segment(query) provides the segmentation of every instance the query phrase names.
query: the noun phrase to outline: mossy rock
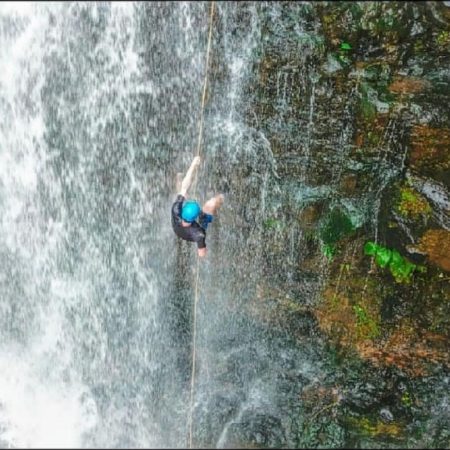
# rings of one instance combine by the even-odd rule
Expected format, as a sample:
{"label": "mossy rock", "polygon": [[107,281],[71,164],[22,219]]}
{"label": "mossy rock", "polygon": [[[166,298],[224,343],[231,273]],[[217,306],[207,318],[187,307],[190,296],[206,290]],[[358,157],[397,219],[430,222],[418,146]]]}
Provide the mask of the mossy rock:
{"label": "mossy rock", "polygon": [[[413,377],[423,376],[429,373],[436,364],[443,364],[450,368],[450,357],[448,349],[450,345],[450,336],[446,336],[447,309],[442,309],[443,298],[434,302],[429,297],[435,292],[441,292],[437,287],[444,288],[439,277],[432,284],[431,273],[421,274],[413,284],[401,283],[392,286],[384,273],[392,267],[405,267],[404,271],[394,271],[393,275],[405,279],[410,279],[413,264],[409,262],[395,249],[389,249],[382,262],[385,266],[383,270],[367,272],[363,254],[359,255],[351,251],[345,254],[353,256],[337,257],[332,263],[329,281],[322,294],[322,299],[314,311],[320,329],[341,354],[349,356],[354,354],[378,367],[394,366]],[[401,316],[395,315],[384,323],[382,309],[392,296],[400,297],[402,311]],[[376,256],[382,247],[370,241],[366,243],[365,250],[368,255]],[[429,310],[432,319],[422,320],[424,313]],[[439,320],[431,320],[439,315],[435,308],[442,312]],[[355,245],[361,245],[360,237],[356,239]]]}
{"label": "mossy rock", "polygon": [[340,277],[342,284],[330,284],[323,293],[323,300],[316,311],[320,329],[328,334],[334,343],[342,347],[354,347],[358,342],[367,340],[372,341],[377,339],[381,336],[380,325],[380,319],[381,293],[376,283],[366,277],[348,276],[352,271],[348,266],[341,266]]}
{"label": "mossy rock", "polygon": [[373,105],[373,114],[369,112],[368,115],[360,111],[357,117],[357,133],[355,136],[355,147],[360,149],[361,155],[359,156],[366,156],[372,154],[379,154],[379,145],[382,141],[388,121],[386,114],[378,114],[375,107]]}
{"label": "mossy rock", "polygon": [[328,245],[332,245],[336,243],[345,236],[349,235],[355,231],[355,228],[350,219],[340,208],[333,208],[331,212],[327,217],[325,222],[321,228],[319,234],[321,239],[324,244]]}
{"label": "mossy rock", "polygon": [[398,212],[404,217],[416,220],[420,218],[428,219],[431,215],[432,209],[428,201],[418,192],[413,188],[405,184],[399,188],[399,193],[397,203],[395,207]]}
{"label": "mossy rock", "polygon": [[448,30],[442,30],[436,37],[436,42],[438,46],[444,48],[442,49],[450,50],[450,31]]}
{"label": "mossy rock", "polygon": [[450,367],[450,356],[448,351],[449,339],[442,334],[434,333],[418,328],[416,323],[411,320],[403,319],[389,334],[384,340],[382,344],[377,346],[372,346],[365,342],[360,343],[358,347],[358,352],[363,358],[371,361],[375,366],[386,365],[392,365],[402,370],[410,376],[424,376],[430,373],[433,365],[440,364]]}
{"label": "mossy rock", "polygon": [[405,430],[404,424],[395,422],[389,423],[385,423],[379,419],[371,419],[364,417],[348,417],[344,420],[348,425],[350,430],[364,436],[377,437],[381,436],[385,437],[398,438],[403,437]]}

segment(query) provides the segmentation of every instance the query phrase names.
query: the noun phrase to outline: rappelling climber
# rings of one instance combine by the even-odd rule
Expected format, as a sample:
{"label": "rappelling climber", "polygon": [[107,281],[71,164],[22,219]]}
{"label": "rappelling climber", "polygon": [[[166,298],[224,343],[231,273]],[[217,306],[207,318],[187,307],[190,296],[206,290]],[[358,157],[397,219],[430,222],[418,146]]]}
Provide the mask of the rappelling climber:
{"label": "rappelling climber", "polygon": [[198,251],[198,255],[202,257],[206,256],[207,249],[205,241],[208,224],[212,222],[214,216],[224,200],[223,194],[218,194],[211,198],[202,207],[194,200],[186,200],[187,192],[191,185],[194,174],[200,163],[200,156],[195,156],[185,176],[177,188],[178,192],[176,199],[172,206],[172,226],[177,236],[185,240],[197,243]]}

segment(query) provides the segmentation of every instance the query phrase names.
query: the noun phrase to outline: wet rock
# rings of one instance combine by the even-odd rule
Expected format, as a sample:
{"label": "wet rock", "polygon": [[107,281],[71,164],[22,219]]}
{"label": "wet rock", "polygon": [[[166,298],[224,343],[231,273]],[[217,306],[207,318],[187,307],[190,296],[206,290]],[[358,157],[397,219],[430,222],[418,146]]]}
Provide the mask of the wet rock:
{"label": "wet rock", "polygon": [[375,386],[374,384],[362,381],[348,387],[348,392],[344,396],[344,400],[345,404],[350,405],[355,408],[361,411],[365,411],[369,410],[381,401],[383,397],[383,391],[382,386]]}
{"label": "wet rock", "polygon": [[393,325],[397,322],[399,318],[404,316],[408,314],[408,310],[407,305],[405,305],[401,298],[400,298],[394,294],[390,296],[386,296],[383,300],[382,306],[380,310],[381,318],[383,325],[387,326],[389,325]]}
{"label": "wet rock", "polygon": [[283,291],[275,286],[262,283],[258,285],[255,298],[248,302],[245,307],[249,314],[258,318],[261,322],[269,325],[275,329],[281,329],[286,333],[295,338],[301,340],[313,333],[315,326],[315,322],[314,317],[311,312],[311,306],[302,301],[300,294],[305,290],[303,284],[294,284],[290,292]]}
{"label": "wet rock", "polygon": [[381,420],[386,423],[392,422],[394,419],[394,417],[392,413],[389,409],[385,408],[382,408],[379,413]]}
{"label": "wet rock", "polygon": [[418,332],[417,327],[407,320],[403,320],[394,332],[392,332],[382,345],[375,346],[365,342],[358,345],[358,351],[363,358],[371,361],[375,366],[386,365],[390,365],[398,367],[410,376],[423,376],[427,374],[432,364],[441,364],[450,365],[449,353],[446,346],[449,345],[448,338],[441,334],[422,331]]}
{"label": "wet rock", "polygon": [[[370,361],[376,367],[392,366],[402,370],[410,376],[422,376],[438,363],[450,366],[449,353],[445,346],[448,339],[445,334],[446,312],[445,307],[440,314],[445,296],[445,285],[437,280],[435,284],[424,281],[417,281],[416,286],[400,286],[396,291],[391,288],[388,281],[380,281],[376,272],[360,278],[359,272],[365,271],[364,262],[354,257],[350,259],[337,257],[333,264],[329,284],[322,294],[322,300],[314,311],[319,327],[344,355],[355,351],[362,359]],[[385,300],[394,297],[396,304],[396,314],[386,322],[381,321]],[[443,290],[434,303],[432,292],[439,292],[439,283]]]}
{"label": "wet rock", "polygon": [[327,59],[325,64],[323,64],[322,69],[328,74],[333,74],[343,69],[343,66],[337,57],[331,54],[328,54]]}
{"label": "wet rock", "polygon": [[421,238],[418,246],[418,250],[424,252],[428,257],[429,261],[446,271],[450,273],[450,231],[442,229],[433,229],[427,231]]}
{"label": "wet rock", "polygon": [[281,421],[279,418],[263,413],[250,410],[244,412],[239,421],[231,424],[228,430],[226,440],[223,446],[225,448],[259,448],[263,447],[268,448],[281,448],[282,444],[286,441]]}
{"label": "wet rock", "polygon": [[306,230],[311,230],[315,229],[320,218],[322,213],[322,205],[318,204],[313,204],[304,208],[298,215],[298,219],[302,227]]}
{"label": "wet rock", "polygon": [[358,176],[355,174],[347,174],[342,177],[342,178],[340,182],[340,191],[347,196],[353,196],[356,192],[357,187],[358,183]]}
{"label": "wet rock", "polygon": [[412,77],[397,77],[388,87],[389,91],[396,94],[416,94],[421,92],[425,90],[430,87],[430,83],[426,80],[421,79]]}
{"label": "wet rock", "polygon": [[[272,248],[279,247],[279,259],[267,258],[269,268],[280,267],[286,272],[283,243],[294,242],[289,269],[291,278],[307,273],[314,281],[308,295],[290,296],[288,284],[277,286],[277,293],[269,294],[267,289],[247,305],[266,325],[291,330],[295,321],[304,333],[306,296],[315,298],[309,302],[322,334],[343,358],[356,355],[376,368],[399,371],[410,377],[424,376],[435,365],[449,365],[448,352],[445,347],[448,324],[444,279],[438,278],[431,257],[446,267],[445,255],[427,244],[410,257],[414,264],[423,265],[429,257],[428,273],[416,272],[409,286],[396,286],[392,273],[377,266],[362,256],[361,234],[370,229],[365,239],[373,239],[374,229],[380,244],[395,249],[405,258],[406,245],[415,245],[429,228],[447,229],[447,188],[450,177],[448,113],[448,70],[442,64],[448,43],[445,12],[450,9],[437,3],[427,4],[376,2],[342,3],[320,2],[310,7],[313,11],[306,27],[304,22],[290,23],[295,31],[290,34],[288,28],[268,25],[261,63],[255,72],[259,89],[252,106],[275,155],[280,184],[285,192],[298,191],[289,194],[280,233],[266,236]],[[402,432],[396,408],[389,403],[389,412],[395,414],[395,421],[386,412],[385,424],[381,416],[374,420],[361,420],[358,426],[370,436],[398,437]],[[376,415],[387,404],[380,393],[362,384],[346,395],[352,408],[374,407]],[[344,220],[328,220],[329,212],[349,197],[353,200],[364,224],[353,233]],[[333,261],[324,258],[322,241],[339,246]],[[284,50],[278,31],[289,34],[291,39]],[[317,277],[323,281],[323,290],[317,295]],[[326,199],[325,207],[319,210],[314,202]],[[321,38],[312,39],[317,31]]]}
{"label": "wet rock", "polygon": [[373,153],[378,156],[380,150],[379,146],[382,141],[388,123],[388,117],[385,115],[376,115],[376,111],[370,112],[365,111],[366,106],[361,101],[357,118],[358,126],[355,137],[355,143],[356,147],[362,149],[364,155],[369,155]]}
{"label": "wet rock", "polygon": [[408,171],[406,174],[406,178],[409,184],[425,197],[432,206],[433,212],[433,217],[436,221],[439,227],[446,229],[450,229],[450,194],[447,190],[444,185],[433,180],[413,175]]}
{"label": "wet rock", "polygon": [[231,389],[225,394],[219,394],[208,399],[205,409],[210,412],[206,415],[200,415],[196,418],[197,422],[196,443],[201,447],[214,447],[214,443],[218,441],[220,437],[220,433],[222,429],[222,424],[226,423],[236,415],[240,405],[245,400],[245,394],[241,391],[234,391]]}
{"label": "wet rock", "polygon": [[433,128],[426,125],[415,125],[411,131],[411,142],[412,150],[410,156],[410,167],[420,173],[443,183],[450,189],[450,153],[448,150],[450,146],[450,129],[446,128]]}

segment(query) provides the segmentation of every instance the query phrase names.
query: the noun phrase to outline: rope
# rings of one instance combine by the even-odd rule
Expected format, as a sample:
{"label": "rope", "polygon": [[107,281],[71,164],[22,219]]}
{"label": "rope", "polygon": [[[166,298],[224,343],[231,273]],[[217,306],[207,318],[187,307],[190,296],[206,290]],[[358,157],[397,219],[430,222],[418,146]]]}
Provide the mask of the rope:
{"label": "rope", "polygon": [[[193,324],[193,339],[192,364],[189,415],[189,448],[192,449],[193,424],[192,415],[194,392],[195,383],[196,355],[196,324],[197,306],[199,294],[199,257],[197,253],[196,278],[195,282],[194,299]],[[211,45],[212,27],[215,1],[211,1],[208,43],[207,46],[205,74],[201,106],[199,129],[198,141],[197,145],[196,156],[200,156],[203,130],[203,119],[208,77],[209,59]],[[194,196],[195,196],[197,181],[197,170],[196,172],[194,186]]]}
{"label": "rope", "polygon": [[[215,1],[212,1],[210,11],[210,19],[208,40],[206,58],[206,65],[204,82],[202,95],[200,116],[198,140],[197,145],[196,156],[200,156],[201,145],[202,141],[203,133],[203,127],[204,107],[206,100],[207,84],[208,76],[209,60],[211,44],[212,30],[212,25],[215,3]],[[197,170],[195,174],[194,185],[194,197],[195,197],[197,185]]]}

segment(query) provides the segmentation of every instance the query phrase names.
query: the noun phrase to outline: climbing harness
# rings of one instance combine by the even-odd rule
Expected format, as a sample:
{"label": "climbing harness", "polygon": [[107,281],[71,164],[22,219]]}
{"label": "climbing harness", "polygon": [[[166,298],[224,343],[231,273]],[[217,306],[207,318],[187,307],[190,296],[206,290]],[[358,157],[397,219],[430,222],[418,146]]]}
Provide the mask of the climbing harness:
{"label": "climbing harness", "polygon": [[[192,415],[194,392],[195,383],[196,355],[196,317],[199,292],[199,257],[197,253],[196,278],[195,282],[194,299],[193,324],[193,339],[192,362],[191,382],[190,393],[189,415],[188,419],[189,427],[189,448],[192,449],[193,424]],[[211,45],[212,27],[215,3],[215,1],[211,1],[210,15],[209,32],[206,57],[205,74],[202,98],[201,105],[198,140],[196,154],[196,156],[200,156],[203,130],[203,116],[205,103],[208,77],[209,59]],[[194,194],[195,196],[197,181],[197,170],[196,172],[194,186]]]}

